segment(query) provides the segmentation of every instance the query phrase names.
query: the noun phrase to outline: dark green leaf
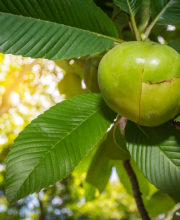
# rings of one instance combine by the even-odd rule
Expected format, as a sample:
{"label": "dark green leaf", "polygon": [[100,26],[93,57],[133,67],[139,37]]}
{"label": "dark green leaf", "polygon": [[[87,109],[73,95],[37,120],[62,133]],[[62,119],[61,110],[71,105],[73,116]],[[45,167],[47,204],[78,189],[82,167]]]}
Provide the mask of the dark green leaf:
{"label": "dark green leaf", "polygon": [[142,0],[114,0],[114,3],[124,11],[130,14],[131,14],[131,10],[134,15],[135,15],[140,7],[141,5]]}
{"label": "dark green leaf", "polygon": [[173,197],[178,201],[180,201],[180,192],[179,188],[180,184],[180,131],[168,123],[155,127],[146,127],[138,125],[128,120],[125,131],[125,136],[129,151],[141,171],[149,181],[153,184],[159,189]]}
{"label": "dark green leaf", "polygon": [[64,101],[51,108],[28,125],[20,134],[10,149],[10,152],[8,156],[7,166],[6,189],[6,194],[9,202],[12,203],[32,193],[47,187],[55,183],[68,175],[99,141],[104,135],[116,115],[105,103],[101,95],[99,94],[85,94]]}
{"label": "dark green leaf", "polygon": [[[119,125],[115,128],[117,129],[114,129],[114,125],[108,133],[107,138],[105,145],[105,149],[107,157],[108,157],[113,160],[125,160],[130,158],[130,155],[127,149],[124,135],[122,133]],[[115,142],[114,140],[115,137]]]}
{"label": "dark green leaf", "polygon": [[163,0],[159,1],[155,0],[151,0],[150,5],[150,11],[153,18],[154,20],[157,16],[157,23],[160,24],[166,25],[171,24],[176,24],[180,22],[180,1],[178,0]]}
{"label": "dark green leaf", "polygon": [[174,49],[179,53],[180,53],[180,42],[175,40],[171,40],[168,42],[168,46],[172,47]]}
{"label": "dark green leaf", "polygon": [[128,28],[129,26],[128,19],[126,13],[121,10],[120,8],[115,5],[114,6],[114,11],[113,9],[112,19],[114,23],[115,24],[119,34],[119,37],[122,38],[122,32],[123,28],[127,26]]}
{"label": "dark green leaf", "polygon": [[111,172],[113,164],[113,160],[112,162],[106,155],[105,150],[105,141],[103,141],[99,147],[94,157],[87,173],[86,181],[90,183],[96,187],[101,192],[102,192],[107,184],[110,177]]}
{"label": "dark green leaf", "polygon": [[73,173],[81,174],[85,172],[87,173],[89,168],[96,153],[99,148],[99,147],[102,143],[103,142],[107,139],[107,133],[105,133],[105,135],[103,137],[98,143],[89,153],[78,165],[74,170]]}
{"label": "dark green leaf", "polygon": [[68,59],[106,50],[108,48],[112,45],[114,41],[113,37],[117,37],[118,34],[114,24],[104,12],[91,0],[47,0],[25,0],[21,1],[17,0],[0,0],[0,37],[1,41],[0,46],[0,51],[4,53],[19,55],[36,58],[40,57],[50,59]]}
{"label": "dark green leaf", "polygon": [[125,30],[125,27],[129,27],[129,26],[126,14],[125,12],[121,12],[114,20],[114,22],[118,31],[119,35],[120,38],[123,39],[123,35],[122,34],[124,28]]}
{"label": "dark green leaf", "polygon": [[158,191],[154,194],[153,194],[151,198],[147,201],[146,205],[146,209],[148,212],[151,218],[153,218],[159,215],[167,212],[172,209],[175,205],[175,203],[172,198],[171,198],[166,194],[161,191]]}
{"label": "dark green leaf", "polygon": [[76,173],[80,175],[81,174],[88,171],[89,167],[96,152],[99,146],[99,142],[89,153],[84,159],[83,157],[83,159],[74,170],[73,173]]}

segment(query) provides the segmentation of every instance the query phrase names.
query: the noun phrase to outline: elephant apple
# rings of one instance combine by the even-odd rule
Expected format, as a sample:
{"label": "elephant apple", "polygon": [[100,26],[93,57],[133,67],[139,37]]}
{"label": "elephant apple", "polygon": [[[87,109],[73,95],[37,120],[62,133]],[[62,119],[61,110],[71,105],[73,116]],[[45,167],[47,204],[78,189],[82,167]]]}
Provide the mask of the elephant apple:
{"label": "elephant apple", "polygon": [[129,42],[123,43],[109,51],[100,62],[98,74],[98,79],[101,92],[104,99],[111,109],[132,121],[141,125],[148,126],[158,126],[173,118],[180,113],[180,54],[168,46],[159,44],[153,45],[147,43],[135,41],[137,42]]}

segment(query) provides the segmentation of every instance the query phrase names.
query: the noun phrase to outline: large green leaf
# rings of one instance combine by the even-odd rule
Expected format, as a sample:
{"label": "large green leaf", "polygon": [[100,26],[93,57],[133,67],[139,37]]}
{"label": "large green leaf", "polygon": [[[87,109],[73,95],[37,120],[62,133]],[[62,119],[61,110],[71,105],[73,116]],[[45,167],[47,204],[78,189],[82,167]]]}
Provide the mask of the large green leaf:
{"label": "large green leaf", "polygon": [[113,161],[109,159],[106,155],[105,150],[105,141],[103,141],[99,147],[92,161],[88,171],[87,174],[86,181],[90,183],[96,187],[101,192],[102,192],[107,184],[110,177],[111,171],[112,171]]}
{"label": "large green leaf", "polygon": [[159,215],[167,212],[172,209],[175,205],[175,203],[172,198],[171,198],[166,194],[159,190],[160,191],[158,191],[152,195],[152,197],[147,201],[145,206],[151,218],[153,218]]}
{"label": "large green leaf", "polygon": [[105,135],[103,137],[98,143],[89,153],[78,165],[74,170],[73,173],[79,174],[79,175],[85,172],[86,173],[87,173],[89,168],[96,153],[99,148],[99,147],[102,143],[103,142],[105,141],[107,137],[107,133],[105,133]]}
{"label": "large green leaf", "polygon": [[174,49],[179,53],[180,53],[180,42],[175,40],[171,40],[168,42],[168,46],[172,47]]}
{"label": "large green leaf", "polygon": [[180,201],[180,192],[179,188],[180,184],[180,131],[168,123],[155,127],[146,127],[138,125],[128,120],[125,131],[125,136],[129,151],[141,171],[149,181],[153,184],[159,189],[173,197],[178,201]]}
{"label": "large green leaf", "polygon": [[90,0],[35,0],[25,0],[21,1],[17,0],[0,0],[0,52],[36,58],[59,59],[68,59],[73,57],[77,57],[97,52],[104,51],[112,45],[114,41],[114,37],[118,37],[118,34],[114,24],[102,10],[96,6],[94,2]]}
{"label": "large green leaf", "polygon": [[142,0],[114,0],[114,3],[124,11],[130,14],[131,14],[131,10],[134,15],[135,15],[140,7],[141,5]]}
{"label": "large green leaf", "polygon": [[8,156],[7,166],[6,189],[6,194],[9,202],[12,203],[32,193],[40,190],[54,184],[69,174],[99,141],[103,136],[112,122],[116,115],[106,104],[100,94],[85,94],[64,101],[51,108],[28,125],[20,134],[10,149],[10,152]]}
{"label": "large green leaf", "polygon": [[83,173],[86,173],[88,170],[94,156],[99,146],[99,142],[89,153],[78,165],[74,170],[73,173],[79,174],[79,175]]}
{"label": "large green leaf", "polygon": [[180,22],[180,1],[178,0],[163,0],[159,1],[155,0],[151,0],[150,5],[150,10],[152,17],[157,19],[157,23],[165,25],[172,24],[176,24]]}

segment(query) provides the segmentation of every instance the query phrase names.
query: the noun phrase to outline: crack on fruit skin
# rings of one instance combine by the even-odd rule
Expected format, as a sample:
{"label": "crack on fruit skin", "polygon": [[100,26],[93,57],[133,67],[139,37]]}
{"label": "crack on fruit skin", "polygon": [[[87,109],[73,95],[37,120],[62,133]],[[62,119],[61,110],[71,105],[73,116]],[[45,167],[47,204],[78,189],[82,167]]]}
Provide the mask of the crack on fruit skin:
{"label": "crack on fruit skin", "polygon": [[151,49],[153,45],[151,45],[147,54],[145,61],[144,66],[142,70],[142,75],[141,88],[140,96],[139,103],[139,118],[137,123],[139,123],[140,119],[140,110],[141,104],[142,90],[143,78],[144,70],[145,72],[145,67],[147,59],[148,56]]}
{"label": "crack on fruit skin", "polygon": [[171,82],[176,80],[180,78],[180,76],[169,80],[165,80],[160,82],[152,83],[149,79],[148,84],[153,85],[155,85],[165,83],[171,83]]}

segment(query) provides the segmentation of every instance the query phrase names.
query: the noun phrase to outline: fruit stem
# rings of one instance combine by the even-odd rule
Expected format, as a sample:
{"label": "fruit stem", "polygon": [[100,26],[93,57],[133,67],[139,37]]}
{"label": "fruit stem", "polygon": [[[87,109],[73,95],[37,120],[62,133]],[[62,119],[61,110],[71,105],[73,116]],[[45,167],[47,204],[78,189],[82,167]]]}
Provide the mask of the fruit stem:
{"label": "fruit stem", "polygon": [[139,186],[136,175],[130,163],[130,162],[129,158],[128,160],[123,160],[123,165],[129,177],[132,187],[134,197],[136,201],[137,207],[142,219],[143,220],[151,220],[146,209],[145,208],[144,204],[143,203],[142,196],[141,198],[142,193],[140,191]]}
{"label": "fruit stem", "polygon": [[127,1],[130,13],[130,18],[133,29],[135,34],[136,38],[137,41],[141,41],[141,39],[136,23],[135,18],[130,5],[129,2],[130,1]]}
{"label": "fruit stem", "polygon": [[136,38],[132,25],[128,14],[126,12],[126,16],[130,27],[132,33],[135,38]]}
{"label": "fruit stem", "polygon": [[141,38],[136,24],[135,19],[133,14],[131,14],[130,17],[131,23],[135,34],[136,38],[137,41],[141,41]]}

